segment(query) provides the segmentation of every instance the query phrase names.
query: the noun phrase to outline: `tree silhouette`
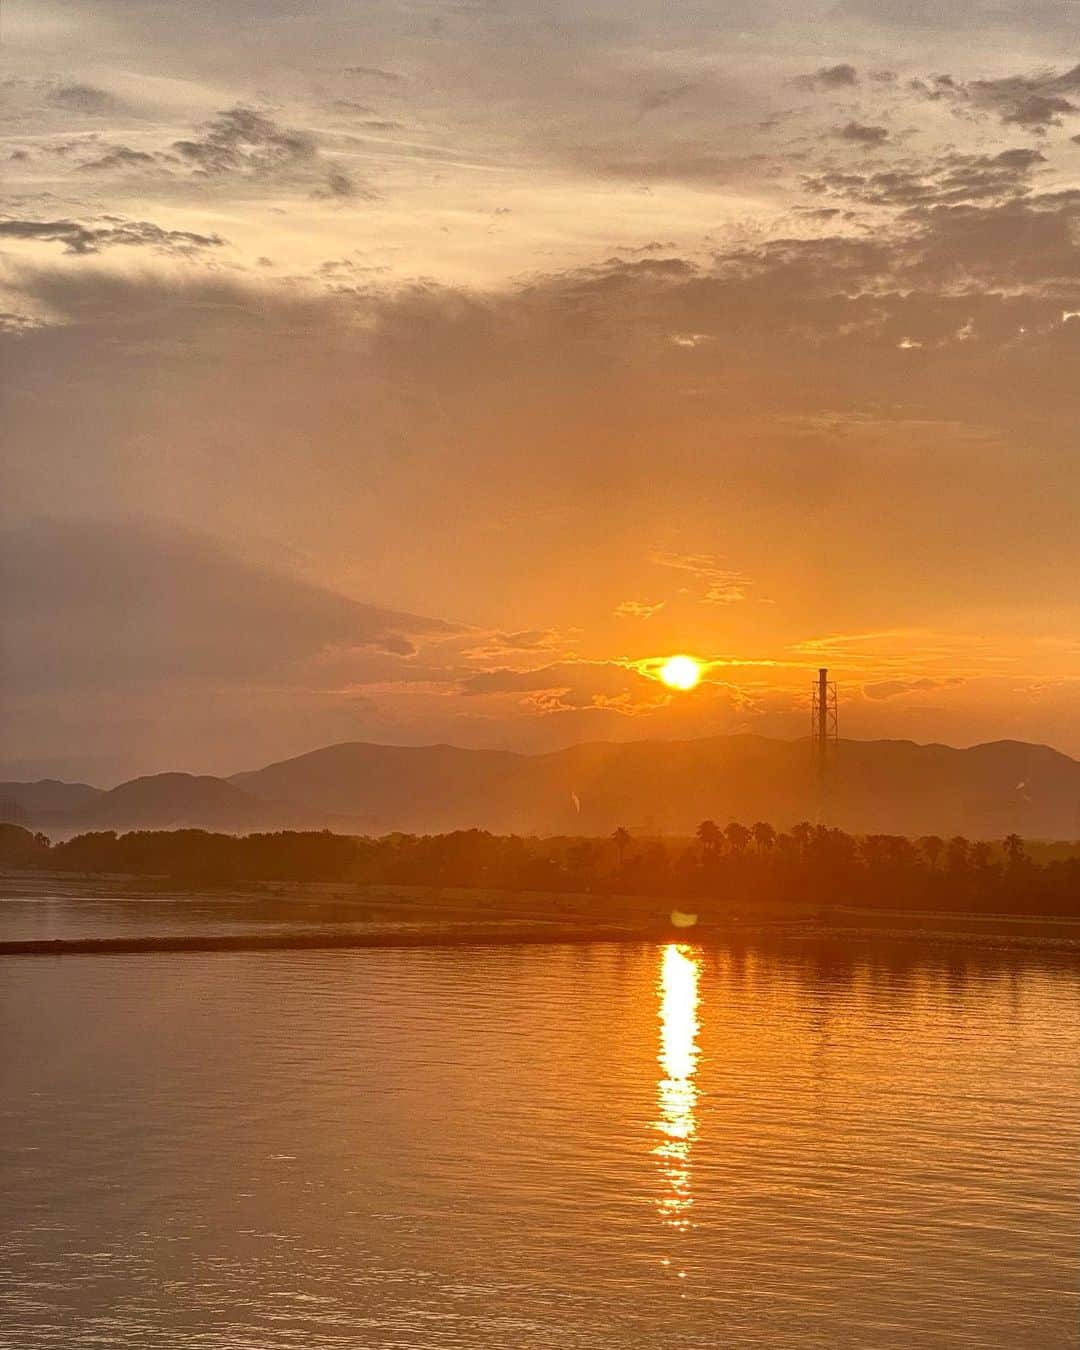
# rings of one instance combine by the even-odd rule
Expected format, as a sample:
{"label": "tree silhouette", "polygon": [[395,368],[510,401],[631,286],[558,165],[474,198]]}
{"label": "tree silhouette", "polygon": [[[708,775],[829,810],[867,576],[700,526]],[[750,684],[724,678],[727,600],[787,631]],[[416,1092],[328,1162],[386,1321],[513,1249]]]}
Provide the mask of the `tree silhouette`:
{"label": "tree silhouette", "polygon": [[919,839],[919,845],[929,864],[932,871],[936,868],[945,846],[942,838],[935,835],[929,835]]}
{"label": "tree silhouette", "polygon": [[710,858],[715,856],[719,850],[722,838],[722,834],[719,827],[713,820],[709,819],[701,822],[697,828],[696,837],[706,857]]}
{"label": "tree silhouette", "polygon": [[733,822],[726,826],[723,832],[725,840],[732,854],[740,858],[744,854],[752,838],[751,831],[739,822]]}
{"label": "tree silhouette", "polygon": [[764,854],[769,853],[774,847],[776,840],[776,832],[773,826],[766,822],[758,821],[751,828],[751,833],[758,852]]}
{"label": "tree silhouette", "polygon": [[1002,846],[1006,861],[1007,868],[1011,871],[1017,871],[1026,860],[1025,846],[1022,838],[1013,832],[1003,840]]}
{"label": "tree silhouette", "polygon": [[969,866],[970,845],[968,840],[961,836],[955,836],[948,841],[946,857],[949,870],[955,872],[962,872]]}

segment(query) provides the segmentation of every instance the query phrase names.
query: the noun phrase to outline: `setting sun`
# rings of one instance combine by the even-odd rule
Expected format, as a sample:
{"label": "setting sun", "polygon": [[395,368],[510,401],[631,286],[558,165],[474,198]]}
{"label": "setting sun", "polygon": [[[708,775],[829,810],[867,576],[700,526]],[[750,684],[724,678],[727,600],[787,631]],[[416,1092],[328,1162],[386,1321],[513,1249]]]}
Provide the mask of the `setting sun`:
{"label": "setting sun", "polygon": [[699,683],[701,676],[701,664],[693,658],[685,655],[677,655],[668,659],[659,671],[661,681],[671,688],[682,691],[689,691]]}

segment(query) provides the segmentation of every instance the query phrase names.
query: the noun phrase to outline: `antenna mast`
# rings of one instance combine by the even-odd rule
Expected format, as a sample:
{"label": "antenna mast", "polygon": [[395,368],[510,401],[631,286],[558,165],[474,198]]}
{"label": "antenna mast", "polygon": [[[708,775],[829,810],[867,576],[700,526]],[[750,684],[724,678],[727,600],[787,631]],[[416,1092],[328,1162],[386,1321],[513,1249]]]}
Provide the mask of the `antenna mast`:
{"label": "antenna mast", "polygon": [[839,738],[838,729],[838,700],[836,683],[828,679],[828,668],[820,668],[812,691],[811,714],[811,737],[817,789],[817,806],[818,822],[822,823],[825,816],[833,765]]}

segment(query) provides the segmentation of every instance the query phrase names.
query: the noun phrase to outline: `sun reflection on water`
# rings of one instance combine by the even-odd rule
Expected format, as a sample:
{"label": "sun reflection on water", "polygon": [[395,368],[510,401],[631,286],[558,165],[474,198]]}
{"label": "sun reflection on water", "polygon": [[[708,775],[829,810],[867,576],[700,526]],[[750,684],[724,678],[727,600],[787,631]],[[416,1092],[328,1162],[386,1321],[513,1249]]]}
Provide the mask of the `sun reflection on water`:
{"label": "sun reflection on water", "polygon": [[658,1081],[659,1118],[654,1125],[664,1138],[653,1151],[660,1159],[664,1187],[657,1204],[662,1220],[671,1227],[684,1230],[690,1227],[689,1211],[693,1203],[691,1188],[691,1151],[696,1129],[697,1089],[694,1080],[699,1052],[697,1047],[700,957],[693,947],[670,943],[662,953],[657,989],[660,1000],[660,1049],[658,1060],[664,1075]]}

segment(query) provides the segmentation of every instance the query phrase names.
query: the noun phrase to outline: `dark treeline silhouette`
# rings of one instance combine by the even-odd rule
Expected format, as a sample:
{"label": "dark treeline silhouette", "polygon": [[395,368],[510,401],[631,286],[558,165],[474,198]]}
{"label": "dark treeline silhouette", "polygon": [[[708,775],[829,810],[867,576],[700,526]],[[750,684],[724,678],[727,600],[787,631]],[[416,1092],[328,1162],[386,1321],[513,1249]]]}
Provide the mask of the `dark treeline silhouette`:
{"label": "dark treeline silhouette", "polygon": [[691,842],[636,838],[622,828],[606,839],[497,836],[477,829],[430,836],[395,834],[377,838],[343,836],[327,832],[280,832],[238,836],[191,830],[87,833],[57,844],[15,825],[0,825],[0,865],[84,873],[118,873],[167,878],[185,885],[217,886],[255,882],[340,882],[651,897],[697,902],[711,909],[762,902],[806,901],[892,907],[1080,915],[1080,856],[1035,861],[1015,834],[996,844],[930,836],[916,840],[888,835],[851,836],[839,830],[802,823],[784,833],[761,821],[750,827],[704,821]]}

